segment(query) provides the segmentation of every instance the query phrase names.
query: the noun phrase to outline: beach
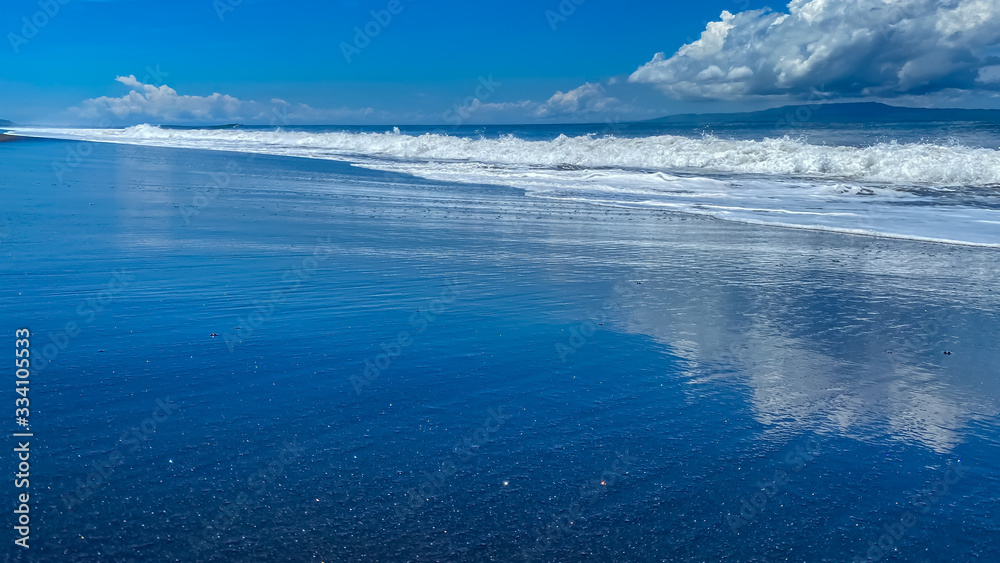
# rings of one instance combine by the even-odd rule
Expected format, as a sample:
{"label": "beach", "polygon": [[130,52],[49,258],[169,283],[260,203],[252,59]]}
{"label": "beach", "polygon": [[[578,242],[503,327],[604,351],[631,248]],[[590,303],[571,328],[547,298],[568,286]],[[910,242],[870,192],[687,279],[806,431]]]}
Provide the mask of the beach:
{"label": "beach", "polygon": [[[516,181],[453,182],[422,164],[329,160],[321,157],[25,138],[0,144],[1,333],[29,327],[36,350],[32,388],[32,527],[44,535],[31,556],[64,561],[426,561],[430,560],[765,561],[991,560],[999,557],[998,477],[1000,294],[996,248],[857,234],[876,225],[907,226],[875,211],[863,224],[785,228],[648,203],[540,194]],[[993,244],[996,233],[982,226],[964,242]],[[939,238],[935,227],[912,237]]]}

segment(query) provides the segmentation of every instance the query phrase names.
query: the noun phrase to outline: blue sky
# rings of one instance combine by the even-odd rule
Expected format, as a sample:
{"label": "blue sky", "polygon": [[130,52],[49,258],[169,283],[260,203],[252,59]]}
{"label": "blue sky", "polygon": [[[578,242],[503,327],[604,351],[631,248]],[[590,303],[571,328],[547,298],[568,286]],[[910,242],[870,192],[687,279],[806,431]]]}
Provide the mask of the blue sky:
{"label": "blue sky", "polygon": [[[420,0],[178,0],[171,2],[128,0],[6,0],[0,19],[0,117],[25,123],[122,124],[139,122],[448,123],[588,121],[639,119],[680,112],[752,110],[808,100],[879,100],[902,105],[1000,108],[1000,0],[792,0],[791,4],[753,0],[708,0],[697,2],[570,0],[431,2]],[[376,33],[358,36],[355,27]]]}

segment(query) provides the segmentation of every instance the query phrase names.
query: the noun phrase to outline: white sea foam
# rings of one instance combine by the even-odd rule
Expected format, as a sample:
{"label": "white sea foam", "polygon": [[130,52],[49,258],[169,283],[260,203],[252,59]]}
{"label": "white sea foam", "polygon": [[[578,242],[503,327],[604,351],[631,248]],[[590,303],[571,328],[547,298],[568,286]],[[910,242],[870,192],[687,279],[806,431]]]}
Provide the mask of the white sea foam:
{"label": "white sea foam", "polygon": [[320,157],[343,156],[377,156],[411,159],[467,161],[517,165],[604,167],[702,171],[747,174],[817,177],[865,182],[962,186],[1000,185],[1000,150],[919,143],[904,144],[886,143],[868,147],[822,146],[787,138],[752,140],[728,140],[709,136],[692,138],[672,135],[635,138],[607,136],[559,137],[551,141],[529,141],[510,136],[491,139],[474,139],[436,134],[413,136],[391,132],[379,133],[223,130],[180,130],[141,125],[122,129],[16,129],[13,133],[100,141],[273,153]]}
{"label": "white sea foam", "polygon": [[396,131],[382,133],[242,130],[181,130],[142,125],[123,129],[16,129],[13,134],[155,146],[223,150],[351,161],[365,167],[400,172],[443,181],[515,186],[534,196],[567,198],[599,204],[659,207],[748,222],[1000,247],[1000,230],[995,227],[999,214],[995,209],[1000,183],[1000,150],[924,143],[886,143],[863,147],[813,145],[796,139],[730,140],[707,136],[694,138],[669,135],[634,138],[607,136],[558,137],[551,141],[527,140],[511,136],[496,138],[468,138],[438,134],[406,135]]}

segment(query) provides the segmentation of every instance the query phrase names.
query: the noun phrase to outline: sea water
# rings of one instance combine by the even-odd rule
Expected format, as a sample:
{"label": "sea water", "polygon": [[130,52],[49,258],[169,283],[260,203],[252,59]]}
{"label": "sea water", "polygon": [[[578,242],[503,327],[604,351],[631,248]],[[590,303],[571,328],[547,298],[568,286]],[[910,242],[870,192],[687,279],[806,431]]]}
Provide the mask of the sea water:
{"label": "sea water", "polygon": [[[875,140],[826,147],[816,139],[737,135],[629,135],[550,128],[477,132],[367,131],[320,128],[193,131],[141,126],[123,130],[46,132],[74,140],[28,140],[0,144],[1,334],[29,326],[39,351],[33,382],[32,558],[4,549],[14,561],[215,560],[852,561],[997,559],[1000,511],[997,259],[990,224],[994,146],[935,138]],[[745,160],[710,159],[713,149]],[[818,160],[795,165],[794,155],[815,155]],[[906,239],[948,239],[960,245]],[[826,219],[805,221],[807,209]]]}
{"label": "sea water", "polygon": [[518,187],[533,197],[572,199],[593,204],[668,209],[751,223],[1000,247],[1000,225],[996,217],[1000,180],[1000,127],[986,122],[938,123],[827,124],[783,121],[779,123],[715,123],[698,127],[664,124],[602,124],[598,125],[381,129],[322,127],[254,128],[240,127],[200,129],[142,125],[123,129],[15,129],[17,134],[154,146],[196,148],[342,160],[373,169],[394,171],[436,180]]}

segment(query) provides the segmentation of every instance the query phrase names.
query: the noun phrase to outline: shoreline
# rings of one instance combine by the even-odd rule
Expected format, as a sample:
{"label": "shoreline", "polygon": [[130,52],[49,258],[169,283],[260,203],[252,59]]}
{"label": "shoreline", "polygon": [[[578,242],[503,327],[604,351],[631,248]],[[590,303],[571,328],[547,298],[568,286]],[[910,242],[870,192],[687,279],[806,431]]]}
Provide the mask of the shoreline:
{"label": "shoreline", "polygon": [[[748,225],[794,230],[823,232],[862,237],[899,240],[931,244],[1000,250],[1000,242],[980,242],[857,228],[809,224],[798,224],[747,217],[720,217],[713,212],[673,208],[669,203],[658,204],[651,201],[644,205],[631,204],[627,201],[609,202],[595,200],[583,202],[590,205],[637,210],[641,209],[662,210],[680,214],[710,217],[717,220]],[[294,154],[279,154],[258,149],[242,150],[234,148],[213,148],[170,145],[164,141],[154,140],[146,141],[106,139],[90,140],[38,136],[16,133],[1,135],[9,138],[7,142],[20,139],[34,139],[73,143],[92,143],[179,150],[190,150],[212,153],[261,156],[338,162],[345,163],[353,167],[379,170],[378,165],[366,161],[366,155],[343,155],[335,157]],[[417,179],[461,185],[484,185],[501,186],[524,191],[527,196],[542,200],[558,201],[558,197],[533,196],[528,189],[512,183],[464,181],[430,178],[408,170],[390,170],[394,173],[402,174]],[[783,181],[781,177],[765,178],[761,181],[779,183]],[[873,209],[878,206],[886,203],[872,203]]]}

